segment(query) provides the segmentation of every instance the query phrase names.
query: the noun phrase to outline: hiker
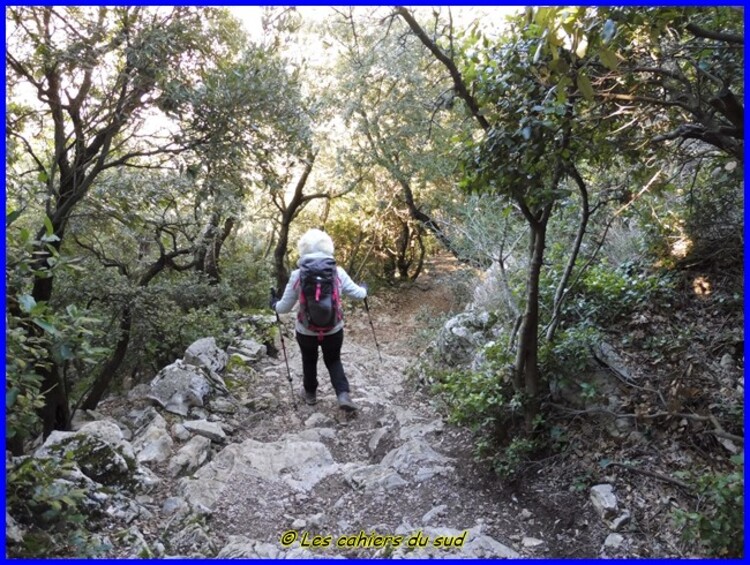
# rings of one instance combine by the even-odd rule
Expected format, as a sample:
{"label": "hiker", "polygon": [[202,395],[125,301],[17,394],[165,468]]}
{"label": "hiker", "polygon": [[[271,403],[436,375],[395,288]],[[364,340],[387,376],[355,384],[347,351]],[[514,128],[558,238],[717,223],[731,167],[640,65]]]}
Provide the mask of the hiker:
{"label": "hiker", "polygon": [[[299,299],[300,305],[296,323],[296,338],[301,350],[303,367],[303,388],[300,393],[307,405],[316,404],[318,347],[322,348],[324,361],[329,373],[331,382],[336,393],[339,407],[350,412],[359,409],[350,397],[350,390],[340,357],[344,334],[343,312],[341,302],[342,294],[361,300],[367,297],[367,285],[356,285],[343,268],[337,266],[333,260],[334,246],[329,234],[317,229],[311,229],[302,236],[298,243],[299,256],[298,268],[292,272],[283,294],[279,300],[275,289],[271,289],[270,307],[278,313],[288,313]],[[330,282],[326,285],[326,276]]]}

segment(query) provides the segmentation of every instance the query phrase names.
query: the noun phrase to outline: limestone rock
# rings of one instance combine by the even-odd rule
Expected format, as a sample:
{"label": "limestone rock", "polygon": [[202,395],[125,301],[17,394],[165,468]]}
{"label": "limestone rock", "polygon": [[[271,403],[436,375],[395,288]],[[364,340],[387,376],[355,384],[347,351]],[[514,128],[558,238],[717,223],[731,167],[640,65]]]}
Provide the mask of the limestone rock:
{"label": "limestone rock", "polygon": [[607,536],[604,542],[604,546],[610,548],[616,548],[623,544],[624,539],[623,536],[617,533],[612,533]]}
{"label": "limestone rock", "polygon": [[439,333],[437,340],[437,348],[443,361],[451,366],[469,365],[475,353],[487,339],[487,334],[490,329],[490,320],[488,312],[474,311],[470,311],[461,313],[447,321]]}
{"label": "limestone rock", "polygon": [[161,370],[151,382],[148,398],[156,402],[169,412],[183,416],[187,416],[189,408],[193,406],[202,407],[210,391],[210,385],[205,375],[197,368],[186,363],[181,360],[178,360]]}
{"label": "limestone rock", "polygon": [[226,441],[226,435],[221,426],[217,423],[204,420],[191,420],[183,422],[183,426],[189,431],[205,437],[217,443],[222,443]]}
{"label": "limestone rock", "polygon": [[375,430],[372,434],[368,442],[368,449],[371,454],[374,454],[381,442],[381,441],[388,432],[388,428],[382,427]]}
{"label": "limestone rock", "polygon": [[437,472],[441,472],[451,468],[444,465],[451,459],[439,454],[423,439],[417,437],[392,450],[383,457],[381,464],[392,468],[402,474],[416,475],[418,479],[425,480]]}
{"label": "limestone rock", "polygon": [[385,490],[392,490],[399,487],[407,485],[407,483],[394,469],[381,465],[366,465],[364,466],[358,466],[347,469],[344,473],[345,480],[354,488],[361,488],[367,491],[377,487],[383,488]]}
{"label": "limestone rock", "polygon": [[137,436],[133,444],[138,462],[149,462],[153,461],[160,462],[167,460],[171,456],[173,441],[167,430],[167,423],[162,416],[157,414],[145,430],[145,431]]}
{"label": "limestone rock", "polygon": [[210,510],[219,498],[226,492],[233,492],[239,481],[254,477],[277,487],[283,491],[309,492],[318,482],[337,471],[339,467],[326,447],[320,443],[287,439],[265,444],[254,440],[247,440],[240,444],[231,444],[218,453],[211,462],[201,468],[191,477],[180,479],[180,491],[193,508],[199,504]]}
{"label": "limestone rock", "polygon": [[422,437],[433,432],[439,433],[443,431],[444,425],[442,419],[437,419],[430,422],[423,422],[415,423],[404,426],[401,427],[399,431],[399,437],[403,440]]}
{"label": "limestone rock", "polygon": [[171,536],[170,543],[171,549],[186,553],[197,553],[206,556],[210,556],[214,554],[216,550],[214,542],[204,526],[199,523],[189,523],[184,529]]}
{"label": "limestone rock", "polygon": [[189,473],[199,468],[208,458],[210,452],[211,442],[209,438],[198,435],[196,435],[183,446],[169,463],[168,471],[171,476],[175,477],[183,473]]}
{"label": "limestone rock", "polygon": [[227,354],[217,347],[215,338],[211,337],[207,337],[198,340],[192,343],[185,352],[184,359],[185,363],[198,367],[204,367],[212,372],[219,373],[225,368],[228,358]]}
{"label": "limestone rock", "polygon": [[171,433],[173,437],[181,441],[187,441],[192,437],[190,432],[186,429],[182,423],[174,423],[171,428]]}
{"label": "limestone rock", "polygon": [[188,511],[188,506],[186,502],[183,498],[179,497],[170,497],[163,503],[162,507],[162,511],[164,515],[169,516],[180,512],[184,513]]}
{"label": "limestone rock", "polygon": [[330,417],[326,415],[319,412],[316,412],[309,417],[304,423],[305,427],[310,428],[329,425],[333,422]]}
{"label": "limestone rock", "polygon": [[443,504],[435,507],[423,516],[421,522],[425,525],[429,525],[437,518],[444,515],[447,509],[447,505]]}
{"label": "limestone rock", "polygon": [[137,432],[142,428],[150,423],[159,413],[154,406],[148,406],[141,409],[134,409],[129,412],[126,417],[126,421],[130,423]]}
{"label": "limestone rock", "polygon": [[238,407],[235,403],[230,400],[222,397],[218,397],[211,400],[209,405],[209,409],[211,412],[223,414],[234,414],[238,411]]}
{"label": "limestone rock", "polygon": [[11,516],[6,508],[6,545],[8,541],[15,543],[23,543],[23,531],[16,522]]}
{"label": "limestone rock", "polygon": [[120,428],[112,421],[98,421],[85,424],[78,432],[69,432],[55,431],[50,434],[45,442],[35,453],[35,457],[62,456],[66,453],[73,452],[73,457],[84,475],[101,484],[112,485],[130,486],[137,466],[132,445],[124,440]]}
{"label": "limestone rock", "polygon": [[237,354],[246,358],[252,361],[258,361],[266,355],[266,347],[263,345],[252,339],[242,339],[226,349],[228,354]]}
{"label": "limestone rock", "polygon": [[608,484],[600,484],[592,487],[590,493],[590,499],[595,509],[602,519],[611,519],[616,515],[618,507],[617,499],[614,494],[612,485]]}
{"label": "limestone rock", "polygon": [[544,541],[540,539],[526,536],[522,540],[522,544],[524,547],[531,548],[540,546],[544,544]]}

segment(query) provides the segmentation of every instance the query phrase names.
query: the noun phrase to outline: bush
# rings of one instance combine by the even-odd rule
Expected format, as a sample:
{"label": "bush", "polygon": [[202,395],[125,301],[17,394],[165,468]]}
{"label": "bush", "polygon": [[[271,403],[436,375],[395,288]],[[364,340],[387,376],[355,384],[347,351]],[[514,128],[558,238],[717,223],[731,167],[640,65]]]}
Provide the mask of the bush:
{"label": "bush", "polygon": [[671,289],[671,278],[665,274],[657,273],[653,274],[640,269],[636,263],[625,263],[615,270],[603,265],[592,266],[584,275],[582,295],[575,306],[581,319],[592,318],[608,325],[632,310],[646,306],[650,302],[658,301],[658,293]]}
{"label": "bush", "polygon": [[683,528],[683,535],[686,540],[696,540],[714,556],[723,557],[742,557],[744,544],[744,453],[731,458],[735,469],[728,473],[718,473],[710,472],[697,475],[683,472],[682,476],[695,485],[699,501],[697,506],[692,512],[679,509],[674,512],[674,517],[678,526]]}
{"label": "bush", "polygon": [[[14,221],[20,216],[15,211],[6,216],[7,253],[6,274],[7,287],[6,307],[6,437],[15,453],[21,452],[23,441],[39,433],[40,423],[36,412],[43,406],[44,400],[40,387],[42,381],[39,371],[54,363],[79,372],[87,371],[101,359],[107,350],[93,346],[102,332],[98,328],[101,321],[90,316],[88,311],[77,308],[74,304],[60,305],[57,309],[44,302],[37,303],[31,295],[31,284],[35,277],[41,278],[72,269],[71,261],[58,253],[50,243],[58,239],[51,232],[52,227],[47,219],[47,233],[38,241],[33,239],[28,228],[16,228]],[[39,247],[44,247],[53,255],[47,260],[48,270],[40,269],[33,264],[33,257]]]}
{"label": "bush", "polygon": [[515,426],[523,423],[523,398],[514,393],[509,368],[512,363],[512,356],[499,341],[485,348],[485,364],[478,370],[462,370],[438,372],[434,376],[434,390],[449,407],[449,421],[467,426],[476,434],[475,455],[480,458],[487,458],[495,472],[504,479],[520,472],[539,446],[537,440],[523,436],[511,437]]}
{"label": "bush", "polygon": [[539,351],[539,364],[543,374],[562,378],[580,375],[588,369],[591,357],[591,347],[601,341],[601,334],[599,330],[590,325],[586,320],[571,327],[558,332],[553,343],[544,342]]}
{"label": "bush", "polygon": [[105,549],[86,527],[86,515],[84,503],[87,499],[86,491],[65,479],[65,475],[76,469],[72,462],[57,459],[28,457],[21,460],[19,464],[8,466],[6,478],[6,507],[10,515],[24,528],[23,541],[19,544],[9,544],[7,551],[8,557],[94,557],[102,553]]}

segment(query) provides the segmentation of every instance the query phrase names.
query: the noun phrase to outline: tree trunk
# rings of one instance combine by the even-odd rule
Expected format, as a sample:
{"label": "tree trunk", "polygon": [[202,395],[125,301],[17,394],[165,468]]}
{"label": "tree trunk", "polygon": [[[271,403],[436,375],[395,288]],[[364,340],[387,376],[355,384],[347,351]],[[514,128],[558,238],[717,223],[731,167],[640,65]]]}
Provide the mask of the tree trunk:
{"label": "tree trunk", "polygon": [[[40,389],[44,395],[44,406],[37,411],[42,423],[43,435],[45,439],[53,430],[68,430],[70,422],[70,409],[67,389],[60,369],[53,359],[49,354],[44,365],[37,369],[38,374],[43,378]],[[52,272],[48,272],[48,277],[35,277],[32,293],[34,300],[38,303],[49,303],[53,292],[54,277]],[[51,257],[52,253],[45,249],[41,249],[39,255],[34,262],[36,270],[48,270],[47,259]],[[58,236],[58,240],[49,244],[58,252],[61,245],[64,229],[64,225],[57,225],[52,219],[53,233]],[[39,332],[44,331],[30,323],[30,332]]]}
{"label": "tree trunk", "polygon": [[518,340],[518,347],[515,366],[514,383],[517,392],[521,392],[524,396],[524,415],[527,433],[532,433],[534,420],[539,412],[540,402],[539,396],[540,390],[540,383],[538,361],[539,290],[539,283],[546,241],[546,235],[547,223],[551,207],[548,206],[542,214],[540,220],[531,224],[530,245],[530,262],[527,277],[526,293],[527,297],[526,306],[522,319]]}
{"label": "tree trunk", "polygon": [[423,233],[423,229],[419,225],[416,235],[418,244],[420,249],[416,267],[410,278],[411,281],[415,281],[421,273],[424,263],[424,258],[426,253],[426,249],[422,237]]}
{"label": "tree trunk", "polygon": [[546,341],[551,342],[554,338],[558,326],[560,321],[561,309],[567,294],[568,284],[575,266],[587,228],[590,215],[590,211],[587,187],[574,165],[569,165],[569,173],[577,184],[581,195],[581,210],[578,230],[569,259],[556,291],[554,299],[551,319],[546,334]]}
{"label": "tree trunk", "polygon": [[204,260],[204,271],[208,277],[210,285],[217,285],[220,281],[219,258],[223,244],[230,234],[234,226],[235,222],[235,218],[226,218],[223,229],[214,235],[208,246],[208,252]]}
{"label": "tree trunk", "polygon": [[43,378],[41,388],[44,393],[45,403],[38,413],[42,421],[43,431],[43,437],[46,438],[53,430],[68,430],[70,425],[70,409],[68,399],[68,393],[59,366],[50,360],[51,365],[38,371]]}
{"label": "tree trunk", "polygon": [[397,249],[396,266],[401,280],[408,280],[409,276],[409,268],[411,265],[411,261],[407,259],[409,245],[411,238],[411,232],[409,228],[408,222],[401,221],[401,231],[397,243]]}
{"label": "tree trunk", "polygon": [[289,272],[285,263],[285,257],[288,245],[289,234],[289,230],[291,223],[291,218],[285,213],[283,216],[279,231],[279,236],[274,251],[274,266],[276,278],[276,287],[279,293],[282,293],[289,279]]}
{"label": "tree trunk", "polygon": [[131,334],[132,322],[132,310],[129,304],[123,308],[120,318],[119,330],[120,334],[115,350],[110,358],[104,365],[95,381],[91,390],[81,406],[81,409],[94,410],[107,390],[115,374],[118,370],[124,359],[128,349]]}
{"label": "tree trunk", "polygon": [[276,204],[282,213],[279,231],[279,237],[274,252],[274,265],[277,290],[282,293],[289,279],[289,272],[286,266],[285,261],[291,224],[305,205],[311,200],[315,198],[328,197],[324,194],[304,195],[304,189],[316,159],[317,153],[311,153],[302,174],[295,187],[294,195],[288,205]]}
{"label": "tree trunk", "polygon": [[464,257],[455,246],[450,238],[435,221],[432,217],[425,213],[416,206],[411,188],[408,182],[399,176],[398,179],[402,187],[404,195],[404,199],[407,205],[411,217],[419,222],[425,228],[431,232],[446,250],[452,254],[459,262],[478,268],[483,267],[475,259]]}

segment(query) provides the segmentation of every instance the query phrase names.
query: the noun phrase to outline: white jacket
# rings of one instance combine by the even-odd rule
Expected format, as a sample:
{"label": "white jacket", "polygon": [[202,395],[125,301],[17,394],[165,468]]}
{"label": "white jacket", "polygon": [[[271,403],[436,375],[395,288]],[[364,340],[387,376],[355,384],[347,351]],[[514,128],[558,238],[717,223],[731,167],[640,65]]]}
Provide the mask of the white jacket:
{"label": "white jacket", "polygon": [[[275,308],[277,312],[281,314],[290,312],[298,301],[299,295],[299,287],[298,283],[300,276],[300,269],[295,269],[292,273],[281,298],[276,304]],[[367,290],[353,282],[351,278],[342,267],[337,266],[337,271],[340,283],[340,291],[342,295],[347,295],[361,300],[367,297]],[[297,318],[296,325],[296,331],[304,335],[317,336],[317,332],[308,329],[303,326],[301,322]],[[331,335],[341,330],[344,325],[343,318],[334,328],[329,331],[324,333],[324,335]],[[317,252],[304,256],[304,258],[322,258],[331,256],[321,252]]]}

